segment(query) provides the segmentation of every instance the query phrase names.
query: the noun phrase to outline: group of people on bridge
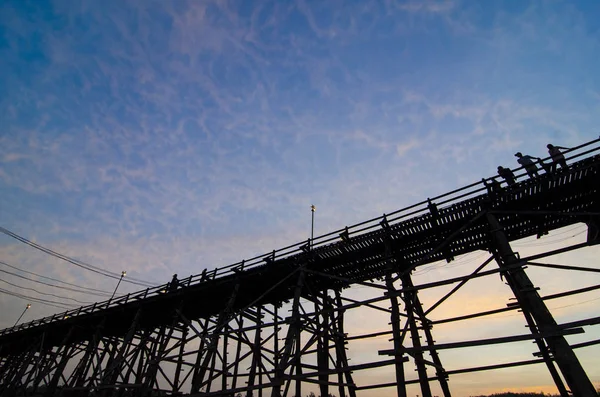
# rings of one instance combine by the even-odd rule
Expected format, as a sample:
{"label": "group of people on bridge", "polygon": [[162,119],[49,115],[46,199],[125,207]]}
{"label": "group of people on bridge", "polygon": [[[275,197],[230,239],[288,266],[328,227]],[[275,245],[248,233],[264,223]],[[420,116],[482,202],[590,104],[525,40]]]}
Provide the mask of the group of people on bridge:
{"label": "group of people on bridge", "polygon": [[[537,165],[539,163],[542,169],[547,173],[553,173],[559,164],[561,168],[568,168],[565,158],[561,150],[569,150],[569,148],[548,144],[547,149],[552,161],[551,164],[544,163],[542,158],[524,155],[520,152],[516,152],[517,161],[525,170],[531,178],[540,177],[538,173],[539,169]],[[516,184],[516,177],[511,169],[498,166],[497,171],[499,176],[505,180],[508,186]],[[167,284],[165,289],[160,292],[173,292],[183,285],[177,278],[177,274],[174,274],[172,280]],[[483,179],[484,183],[490,191],[495,191],[500,188],[500,183],[493,177],[490,184],[487,179]],[[205,268],[201,276],[201,281],[207,280],[207,271]]]}
{"label": "group of people on bridge", "polygon": [[[545,164],[541,158],[522,154],[521,152],[516,152],[517,162],[522,166],[523,166],[529,177],[534,178],[539,176],[538,172],[539,170],[537,164],[539,163],[541,167],[547,174],[556,171],[558,164],[562,168],[568,168],[565,158],[561,150],[570,150],[567,148],[548,144],[547,146],[549,155],[551,156],[552,164]],[[511,169],[498,166],[498,175],[502,177],[509,186],[516,184],[516,177]]]}

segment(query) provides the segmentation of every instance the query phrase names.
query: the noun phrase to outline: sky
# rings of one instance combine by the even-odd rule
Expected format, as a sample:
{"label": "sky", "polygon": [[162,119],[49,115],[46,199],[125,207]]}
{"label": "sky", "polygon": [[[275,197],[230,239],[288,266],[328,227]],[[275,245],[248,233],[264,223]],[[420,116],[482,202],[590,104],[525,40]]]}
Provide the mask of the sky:
{"label": "sky", "polygon": [[[389,212],[495,174],[497,165],[517,167],[515,151],[545,158],[547,143],[570,147],[598,138],[600,131],[600,2],[594,1],[283,1],[7,1],[0,4],[0,225],[39,244],[117,274],[128,271],[118,293],[135,291],[141,287],[127,283],[129,277],[165,284],[174,272],[182,277],[249,258],[306,239],[311,233],[311,204],[316,205],[315,234],[321,234]],[[117,281],[85,271],[0,234],[0,262],[67,282],[112,292]],[[459,396],[508,389],[553,391],[547,370],[537,365],[511,376],[501,371],[488,378],[462,375],[455,389]],[[45,286],[2,272],[0,288],[40,298],[78,304],[13,286],[18,285],[86,301],[96,298]],[[463,308],[468,300],[478,307],[501,307],[510,294],[483,284],[439,315]],[[0,293],[0,328],[11,327],[29,301]],[[527,239],[522,249],[545,248],[583,239],[581,225],[549,235],[546,243]],[[598,292],[553,305],[577,304],[569,315],[596,316]],[[597,267],[598,249],[589,248],[556,260]],[[537,274],[546,291],[563,290],[565,274],[545,271]],[[444,339],[467,337],[486,328],[483,324],[446,330]],[[36,302],[23,318],[24,322],[62,310]],[[435,265],[420,277],[439,279],[455,268]],[[509,331],[512,320],[523,333],[523,318],[511,317],[489,327]],[[581,286],[594,281],[589,277],[569,276],[569,284]],[[587,365],[596,365],[591,350],[579,353]],[[481,253],[474,253],[463,262],[474,267]],[[449,357],[451,364],[472,359]],[[0,264],[0,270],[23,273]],[[502,361],[502,351],[491,354]]]}

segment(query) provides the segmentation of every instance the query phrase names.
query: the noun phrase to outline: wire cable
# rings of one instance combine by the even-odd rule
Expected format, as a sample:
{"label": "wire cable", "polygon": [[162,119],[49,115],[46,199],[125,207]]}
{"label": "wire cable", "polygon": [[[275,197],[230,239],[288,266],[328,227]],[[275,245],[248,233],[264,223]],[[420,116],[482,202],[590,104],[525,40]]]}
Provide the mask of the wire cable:
{"label": "wire cable", "polygon": [[105,294],[95,293],[83,290],[76,289],[63,286],[60,286],[29,278],[12,272],[0,269],[0,272],[21,278],[26,280],[35,282],[44,285],[52,287],[59,288],[75,292],[98,296],[101,297],[106,297],[112,295],[109,293]]}
{"label": "wire cable", "polygon": [[418,276],[426,274],[431,271],[436,270],[449,269],[466,265],[474,263],[478,261],[485,256],[490,254],[486,252],[477,252],[475,251],[470,253],[463,255],[457,259],[449,263],[438,261],[441,263],[434,263],[430,265],[425,266],[421,268],[417,268],[413,273],[413,275]]}
{"label": "wire cable", "polygon": [[[82,286],[64,281],[25,270],[15,266],[6,263],[0,260],[0,264],[6,266],[24,273],[30,274],[38,277],[61,283],[67,285],[73,286],[78,288],[78,290],[75,290],[61,286],[57,286],[50,284],[43,283],[47,285],[79,292],[84,292],[100,296],[110,296],[111,292],[94,288]],[[27,278],[29,280],[37,282],[39,281]],[[12,272],[8,274],[13,274]],[[84,290],[86,291],[79,291]]]}
{"label": "wire cable", "polygon": [[26,301],[31,301],[42,304],[55,307],[61,309],[70,309],[76,306],[68,303],[60,302],[53,301],[40,298],[31,297],[0,288],[0,293],[4,293],[15,297],[20,298]]}
{"label": "wire cable", "polygon": [[[120,274],[113,273],[101,268],[78,260],[59,253],[29,240],[5,228],[0,226],[0,232],[21,242],[32,247],[57,258],[70,263],[84,269],[110,278],[117,279],[117,280],[122,278]],[[152,283],[134,278],[130,277],[126,278],[122,281],[141,286],[148,287],[155,286]]]}
{"label": "wire cable", "polygon": [[12,286],[15,287],[22,289],[29,290],[42,295],[52,296],[57,298],[71,300],[78,303],[83,304],[92,304],[93,302],[86,301],[82,301],[72,298],[60,295],[49,293],[42,292],[35,289],[18,285],[2,279],[0,279],[0,282],[3,282]]}
{"label": "wire cable", "polygon": [[[577,236],[586,232],[588,230],[584,225],[584,229],[580,229],[583,227],[580,225],[573,226],[574,227],[559,233],[554,233],[545,238],[544,238],[542,242],[520,242],[511,244],[514,247],[530,247],[537,246],[554,244],[562,242]],[[575,232],[575,231],[579,231],[576,234],[558,239],[553,239],[556,237],[561,235],[568,234]]]}
{"label": "wire cable", "polygon": [[547,240],[543,242],[535,243],[529,243],[524,245],[520,245],[518,246],[526,248],[533,247],[537,247],[551,245],[558,244],[568,240],[572,238],[574,238],[585,233],[587,233],[587,230],[584,230],[580,232],[557,240]]}

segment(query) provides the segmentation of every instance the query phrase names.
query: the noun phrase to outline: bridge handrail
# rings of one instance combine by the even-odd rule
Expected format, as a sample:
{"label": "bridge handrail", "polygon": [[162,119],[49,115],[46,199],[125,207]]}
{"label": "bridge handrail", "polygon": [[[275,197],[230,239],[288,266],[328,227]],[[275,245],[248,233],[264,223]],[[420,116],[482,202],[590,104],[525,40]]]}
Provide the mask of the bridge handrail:
{"label": "bridge handrail", "polygon": [[[483,184],[500,178],[496,175],[420,202],[383,215],[315,237],[312,241],[312,250],[317,249],[340,239],[340,234],[347,232],[349,237],[381,227],[380,223],[385,218],[390,224],[411,216],[429,211],[428,204],[438,201],[436,205],[449,204],[463,198],[476,195],[488,189]],[[87,314],[128,303],[131,300],[137,300],[159,295],[169,292],[170,282],[130,294],[124,295],[101,302],[97,302],[92,305],[84,306],[64,312],[0,330],[0,335],[3,335],[55,321],[62,321],[78,315]],[[264,264],[267,258],[282,259],[303,252],[301,248],[308,241],[301,241],[285,247],[222,267],[209,270],[205,269],[202,273],[190,276],[178,281],[178,286],[189,286],[233,274],[238,270],[243,270]],[[573,153],[581,149],[600,142],[600,138],[563,151],[563,154]],[[595,147],[565,158],[569,160],[576,159],[599,150],[600,147]],[[525,167],[512,168],[512,172],[523,171]],[[515,175],[517,179],[528,174],[524,172]],[[550,155],[541,161],[552,160]],[[500,180],[501,184],[506,182]]]}

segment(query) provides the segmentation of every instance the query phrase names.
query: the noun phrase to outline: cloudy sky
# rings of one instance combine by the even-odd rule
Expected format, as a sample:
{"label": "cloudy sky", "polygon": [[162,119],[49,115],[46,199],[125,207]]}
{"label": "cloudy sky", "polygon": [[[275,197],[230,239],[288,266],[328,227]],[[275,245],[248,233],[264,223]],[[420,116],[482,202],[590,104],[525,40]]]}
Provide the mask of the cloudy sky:
{"label": "cloudy sky", "polygon": [[[290,2],[246,1],[4,1],[0,7],[0,226],[54,250],[118,274],[124,269],[130,277],[155,283],[167,282],[174,272],[181,277],[248,258],[307,238],[310,233],[310,204],[317,205],[315,232],[320,234],[394,210],[494,174],[498,165],[516,167],[515,151],[544,157],[547,142],[569,147],[597,138],[600,132],[600,3],[596,1],[499,1],[495,2],[427,1],[300,1]],[[98,298],[36,284],[7,271],[39,280],[12,267],[76,284],[112,292],[117,281],[83,270],[0,234],[0,289],[71,305],[79,302],[23,290],[20,286],[90,302]],[[12,326],[29,300],[0,293],[0,327]],[[552,391],[550,379],[543,367],[535,367],[515,388]],[[457,393],[496,391],[511,386],[465,377]],[[584,228],[575,226],[550,239],[547,245],[581,241]],[[62,310],[36,302],[23,320],[27,321]],[[594,267],[597,251],[590,250],[563,260]],[[598,293],[573,300],[578,310],[593,309]],[[564,275],[545,275],[544,283],[559,292]],[[447,268],[433,268],[425,277],[442,277]],[[494,308],[506,303],[474,294]],[[138,285],[122,283],[119,292],[137,291]],[[523,332],[523,319],[515,317],[519,331]],[[523,242],[533,248],[540,242]]]}

